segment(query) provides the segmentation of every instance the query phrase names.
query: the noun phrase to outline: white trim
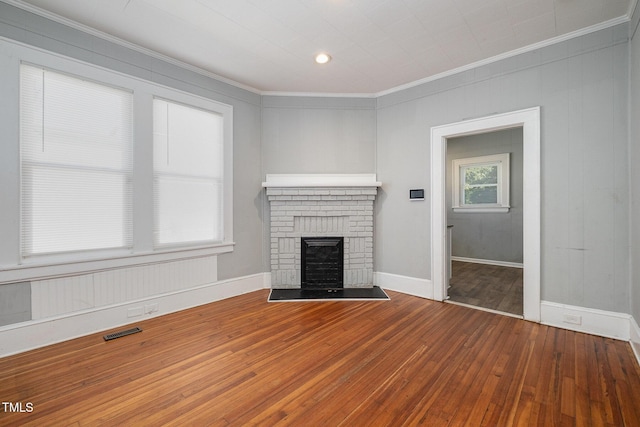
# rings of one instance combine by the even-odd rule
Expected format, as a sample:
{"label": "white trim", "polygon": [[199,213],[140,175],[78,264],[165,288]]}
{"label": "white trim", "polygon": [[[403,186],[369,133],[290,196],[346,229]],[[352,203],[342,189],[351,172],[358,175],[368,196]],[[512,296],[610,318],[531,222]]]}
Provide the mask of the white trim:
{"label": "white trim", "polygon": [[487,312],[500,315],[521,319],[523,319],[524,316],[511,313],[496,310],[483,307],[455,301],[448,299],[450,300],[443,301],[446,303],[465,307],[473,309]]}
{"label": "white trim", "polygon": [[[570,330],[592,334],[605,337],[628,341],[630,340],[630,328],[632,318],[629,314],[606,311],[545,301],[541,301],[541,319],[540,323],[547,325]],[[566,321],[565,316],[576,317],[580,318],[580,324],[571,323]]]}
{"label": "white trim", "polygon": [[[26,322],[0,327],[0,357],[7,356],[42,347],[56,343],[134,323],[166,314],[202,305],[262,289],[265,285],[265,273],[260,273],[252,275],[220,281],[185,290],[156,295],[150,297],[119,304],[76,312],[45,319]],[[151,304],[157,304],[157,311],[137,317],[128,317],[128,311],[133,308],[142,309]]]}
{"label": "white trim", "polygon": [[[550,326],[610,338],[629,341],[639,363],[640,363],[640,326],[630,314],[607,311],[544,301],[540,301],[541,313],[540,323]],[[431,281],[427,280],[387,273],[374,272],[374,284],[384,289],[429,299],[433,299],[433,287]],[[457,305],[522,319],[524,317],[447,300],[445,302]],[[574,319],[579,316],[580,324],[567,323],[565,315],[569,316]]]}
{"label": "white trim", "polygon": [[486,207],[480,208],[460,207],[456,207],[452,208],[455,213],[508,213],[510,209],[510,206],[503,206],[499,207]]}
{"label": "white trim", "polygon": [[632,349],[639,364],[640,364],[640,327],[634,317],[630,317],[630,344]]}
{"label": "white trim", "polygon": [[13,282],[49,279],[121,268],[163,262],[203,257],[232,252],[235,242],[221,244],[204,247],[176,248],[169,250],[158,250],[146,253],[129,253],[119,256],[106,257],[97,259],[76,260],[34,265],[24,264],[17,266],[12,266],[0,269],[1,276],[0,285]]}
{"label": "white trim", "polygon": [[61,16],[33,5],[21,1],[11,0],[3,0],[4,2],[21,9],[35,14],[50,20],[80,31],[118,45],[163,61],[179,67],[233,86],[256,94],[261,95],[261,91],[253,87],[222,76],[209,71],[155,51],[125,40],[70,19]]}
{"label": "white trim", "polygon": [[523,155],[524,159],[523,182],[523,194],[524,204],[523,208],[524,274],[524,319],[536,322],[540,321],[540,151],[540,107],[533,108],[454,123],[431,128],[431,267],[434,296],[435,300],[444,301],[447,297],[446,263],[446,202],[445,198],[446,144],[447,138],[488,132],[508,128],[523,127]]}
{"label": "white trim", "polygon": [[[110,306],[81,311],[45,319],[14,324],[0,327],[0,357],[4,357],[79,337],[112,329],[144,320],[255,291],[270,288],[270,273],[258,273],[251,275],[223,280],[189,289],[159,295]],[[606,311],[542,301],[542,323],[550,326],[612,338],[629,341],[640,364],[640,328],[634,318],[627,314]],[[433,288],[430,280],[387,273],[375,272],[374,283],[382,288],[428,299],[433,299]],[[139,317],[126,317],[129,309],[157,303],[159,310]],[[565,314],[573,316],[581,316],[581,325],[568,324],[562,320]]]}
{"label": "white trim", "polygon": [[589,34],[630,21],[636,6],[638,0],[632,0],[627,15],[616,18],[588,27],[507,52],[469,64],[449,70],[404,84],[374,93],[364,93],[360,94],[348,93],[336,93],[294,92],[262,91],[262,95],[290,97],[324,97],[329,96],[339,98],[343,97],[346,98],[358,97],[363,98],[376,98],[392,94],[416,87],[421,85],[494,63],[559,43]]}
{"label": "white trim", "polygon": [[376,98],[395,93],[430,82],[529,52],[608,28],[630,21],[637,4],[637,0],[632,0],[626,16],[622,16],[585,28],[552,38],[450,70],[374,93],[337,93],[315,92],[292,92],[264,91],[211,72],[152,50],[124,40],[69,19],[24,2],[15,0],[2,0],[8,4],[86,33],[146,55],[172,64],[199,74],[259,95],[291,97],[324,97],[347,98]]}
{"label": "white trim", "polygon": [[525,268],[523,263],[510,262],[504,261],[491,260],[471,258],[461,257],[455,256],[451,256],[451,261],[456,261],[472,263],[499,266],[517,268]]}
{"label": "white trim", "polygon": [[637,6],[638,0],[631,0],[629,6],[629,8],[627,12],[627,16],[628,20],[631,20]]}
{"label": "white trim", "polygon": [[298,97],[321,98],[347,98],[374,99],[380,96],[376,93],[344,93],[322,92],[300,92],[278,91],[261,91],[260,95],[264,96],[283,97]]}
{"label": "white trim", "polygon": [[429,299],[433,299],[433,286],[431,281],[427,279],[422,279],[388,273],[374,272],[374,284],[384,289],[389,290],[396,291],[415,296]]}
{"label": "white trim", "polygon": [[383,184],[376,180],[376,174],[266,174],[266,181],[261,184],[264,188],[278,187],[379,187]]}
{"label": "white trim", "polygon": [[482,60],[434,75],[398,86],[375,93],[376,97],[380,97],[398,92],[460,73],[474,69],[522,54],[538,50],[542,48],[595,32],[630,21],[631,15],[616,18],[585,28],[539,42]]}

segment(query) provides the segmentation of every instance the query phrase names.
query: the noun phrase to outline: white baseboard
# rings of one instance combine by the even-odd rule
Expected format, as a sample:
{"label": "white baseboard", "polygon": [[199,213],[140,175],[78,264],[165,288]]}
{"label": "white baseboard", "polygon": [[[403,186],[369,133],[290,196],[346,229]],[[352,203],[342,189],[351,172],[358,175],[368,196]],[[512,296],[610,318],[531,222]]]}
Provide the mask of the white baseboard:
{"label": "white baseboard", "polygon": [[[262,289],[270,289],[271,273],[259,273],[252,275],[225,280],[189,289],[159,295],[115,305],[86,310],[55,317],[0,327],[0,358],[56,343],[138,322],[144,320]],[[640,364],[640,327],[633,317],[626,314],[542,301],[541,306],[541,324],[612,338],[629,341]],[[386,289],[433,300],[433,286],[431,280],[386,273],[374,272],[374,284]],[[134,317],[128,317],[129,310],[133,308],[144,308],[157,303],[157,311]],[[579,320],[580,324],[567,323],[567,320]]]}
{"label": "white baseboard", "polygon": [[380,286],[382,288],[388,290],[396,291],[411,295],[430,299],[434,299],[433,283],[428,279],[422,279],[411,277],[387,273],[378,272],[374,272],[374,285]]}
{"label": "white baseboard", "polygon": [[638,362],[640,365],[640,327],[635,319],[636,318],[631,317],[630,324],[630,344]]}
{"label": "white baseboard", "polygon": [[460,257],[456,256],[451,256],[451,261],[457,261],[473,263],[491,265],[508,267],[519,268],[524,268],[524,264],[520,263],[501,261],[480,259]]}
{"label": "white baseboard", "polygon": [[568,305],[545,301],[541,301],[541,323],[547,325],[591,334],[606,337],[629,341],[631,337],[630,329],[633,318],[628,314]]}
{"label": "white baseboard", "polygon": [[[119,304],[85,310],[49,318],[0,327],[0,358],[60,342],[138,322],[155,317],[190,308],[265,288],[266,272],[222,281],[184,290],[176,291]],[[133,317],[127,317],[131,309],[140,309],[144,311],[157,303],[157,311]]]}
{"label": "white baseboard", "polygon": [[[541,317],[541,324],[620,340],[629,341],[640,364],[640,328],[633,317],[628,314],[562,304],[542,300],[540,305]],[[433,286],[431,280],[386,273],[374,272],[374,284],[386,289],[429,299],[434,299]],[[569,323],[573,321],[580,324]]]}

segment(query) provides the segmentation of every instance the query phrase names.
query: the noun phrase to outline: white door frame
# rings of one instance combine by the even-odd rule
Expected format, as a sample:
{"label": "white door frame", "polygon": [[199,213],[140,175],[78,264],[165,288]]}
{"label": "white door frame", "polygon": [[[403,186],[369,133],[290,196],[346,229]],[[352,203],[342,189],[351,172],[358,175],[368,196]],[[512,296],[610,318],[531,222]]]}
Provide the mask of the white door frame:
{"label": "white door frame", "polygon": [[445,184],[447,138],[483,133],[503,129],[521,127],[523,131],[523,262],[524,266],[523,289],[523,319],[540,322],[540,198],[540,106],[528,109],[522,110],[433,127],[431,129],[431,272],[435,300],[444,301],[447,297],[446,262],[446,228],[447,224]]}

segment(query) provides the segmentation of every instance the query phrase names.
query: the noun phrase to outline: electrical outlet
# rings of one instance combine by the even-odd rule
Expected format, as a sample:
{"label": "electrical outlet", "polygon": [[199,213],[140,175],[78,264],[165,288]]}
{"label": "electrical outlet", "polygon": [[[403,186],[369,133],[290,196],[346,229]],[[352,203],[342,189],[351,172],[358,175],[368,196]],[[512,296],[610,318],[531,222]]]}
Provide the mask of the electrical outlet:
{"label": "electrical outlet", "polygon": [[132,307],[134,308],[129,308],[127,312],[127,317],[133,317],[142,316],[144,313],[143,307]]}
{"label": "electrical outlet", "polygon": [[581,315],[565,314],[563,316],[563,322],[571,324],[580,325],[581,325]]}

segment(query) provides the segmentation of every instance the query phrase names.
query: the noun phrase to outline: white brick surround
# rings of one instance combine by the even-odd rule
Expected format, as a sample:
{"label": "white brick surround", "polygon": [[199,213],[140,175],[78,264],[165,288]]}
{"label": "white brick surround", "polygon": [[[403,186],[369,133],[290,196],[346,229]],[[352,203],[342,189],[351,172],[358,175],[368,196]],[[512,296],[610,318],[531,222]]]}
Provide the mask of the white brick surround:
{"label": "white brick surround", "polygon": [[264,184],[270,202],[271,280],[271,288],[301,288],[301,237],[344,237],[344,288],[373,287],[373,205],[380,183],[375,181],[375,175],[349,175],[331,176],[314,175],[268,176]]}

